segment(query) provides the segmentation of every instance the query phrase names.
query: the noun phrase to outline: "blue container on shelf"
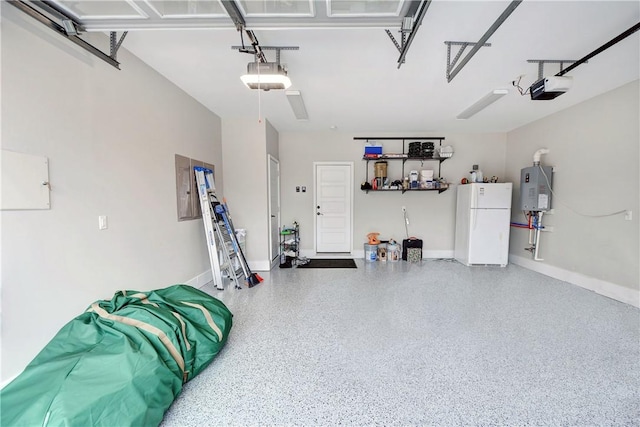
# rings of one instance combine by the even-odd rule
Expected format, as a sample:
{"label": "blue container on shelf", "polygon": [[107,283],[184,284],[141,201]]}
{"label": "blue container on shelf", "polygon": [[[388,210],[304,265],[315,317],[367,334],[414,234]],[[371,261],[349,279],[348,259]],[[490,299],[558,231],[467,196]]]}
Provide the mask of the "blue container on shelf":
{"label": "blue container on shelf", "polygon": [[364,153],[365,155],[370,154],[374,154],[381,155],[382,153],[382,146],[380,145],[368,145],[364,147],[366,148],[365,149]]}

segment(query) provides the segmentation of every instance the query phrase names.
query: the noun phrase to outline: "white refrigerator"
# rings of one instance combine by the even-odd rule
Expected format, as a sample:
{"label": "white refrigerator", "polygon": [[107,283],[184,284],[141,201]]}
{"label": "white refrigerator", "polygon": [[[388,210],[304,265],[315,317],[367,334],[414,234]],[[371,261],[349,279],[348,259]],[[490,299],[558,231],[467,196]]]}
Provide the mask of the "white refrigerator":
{"label": "white refrigerator", "polygon": [[454,258],[458,261],[468,266],[473,265],[499,265],[503,267],[507,265],[508,261],[512,189],[512,183],[473,183],[457,185],[457,192],[456,225]]}

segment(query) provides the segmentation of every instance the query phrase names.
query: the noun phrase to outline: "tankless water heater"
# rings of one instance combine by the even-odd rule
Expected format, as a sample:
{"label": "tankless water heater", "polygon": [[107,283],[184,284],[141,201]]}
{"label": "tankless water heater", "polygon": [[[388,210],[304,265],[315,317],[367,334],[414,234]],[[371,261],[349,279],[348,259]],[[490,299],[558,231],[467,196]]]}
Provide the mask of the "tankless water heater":
{"label": "tankless water heater", "polygon": [[520,194],[520,209],[524,211],[532,211],[536,212],[543,211],[548,211],[551,207],[551,195],[550,186],[552,183],[552,166],[545,166],[537,165],[521,169]]}

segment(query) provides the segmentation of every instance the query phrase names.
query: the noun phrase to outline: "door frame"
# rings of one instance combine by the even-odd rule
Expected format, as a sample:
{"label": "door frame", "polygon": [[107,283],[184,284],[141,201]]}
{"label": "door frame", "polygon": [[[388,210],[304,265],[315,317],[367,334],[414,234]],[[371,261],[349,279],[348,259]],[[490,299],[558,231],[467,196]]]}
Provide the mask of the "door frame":
{"label": "door frame", "polygon": [[[281,222],[281,208],[280,185],[280,164],[279,160],[270,154],[268,154],[267,161],[268,185],[267,184],[268,218],[268,232],[269,262],[271,269],[279,262],[279,253],[272,253],[274,246],[273,237],[271,227],[272,210],[271,205],[271,197],[273,189],[271,187],[272,160],[277,166],[277,177],[276,190],[278,210],[276,221],[279,229]],[[278,244],[279,246],[279,239]]]}
{"label": "door frame", "polygon": [[348,196],[350,201],[350,207],[349,218],[350,224],[349,249],[348,254],[353,254],[354,210],[354,162],[334,161],[321,161],[319,162],[313,162],[313,204],[312,208],[313,224],[313,241],[314,243],[313,247],[316,255],[318,254],[317,247],[317,223],[316,206],[318,205],[317,196],[317,166],[349,166],[349,192]]}

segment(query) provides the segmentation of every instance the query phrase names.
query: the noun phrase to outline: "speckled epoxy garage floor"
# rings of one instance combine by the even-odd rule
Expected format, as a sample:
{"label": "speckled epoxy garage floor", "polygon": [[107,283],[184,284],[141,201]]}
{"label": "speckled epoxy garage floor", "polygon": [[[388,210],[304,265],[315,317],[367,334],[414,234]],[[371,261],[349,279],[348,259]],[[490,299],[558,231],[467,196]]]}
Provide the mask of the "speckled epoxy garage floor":
{"label": "speckled epoxy garage floor", "polygon": [[162,426],[275,425],[576,425],[640,425],[640,309],[627,305],[514,265],[499,267],[467,267],[452,261],[425,261],[419,264],[397,263],[367,263],[357,259],[358,269],[278,269],[262,274],[266,281],[251,289],[217,291],[208,284],[203,289],[225,302],[234,314],[234,324],[226,347],[205,371],[188,383],[165,416]]}

